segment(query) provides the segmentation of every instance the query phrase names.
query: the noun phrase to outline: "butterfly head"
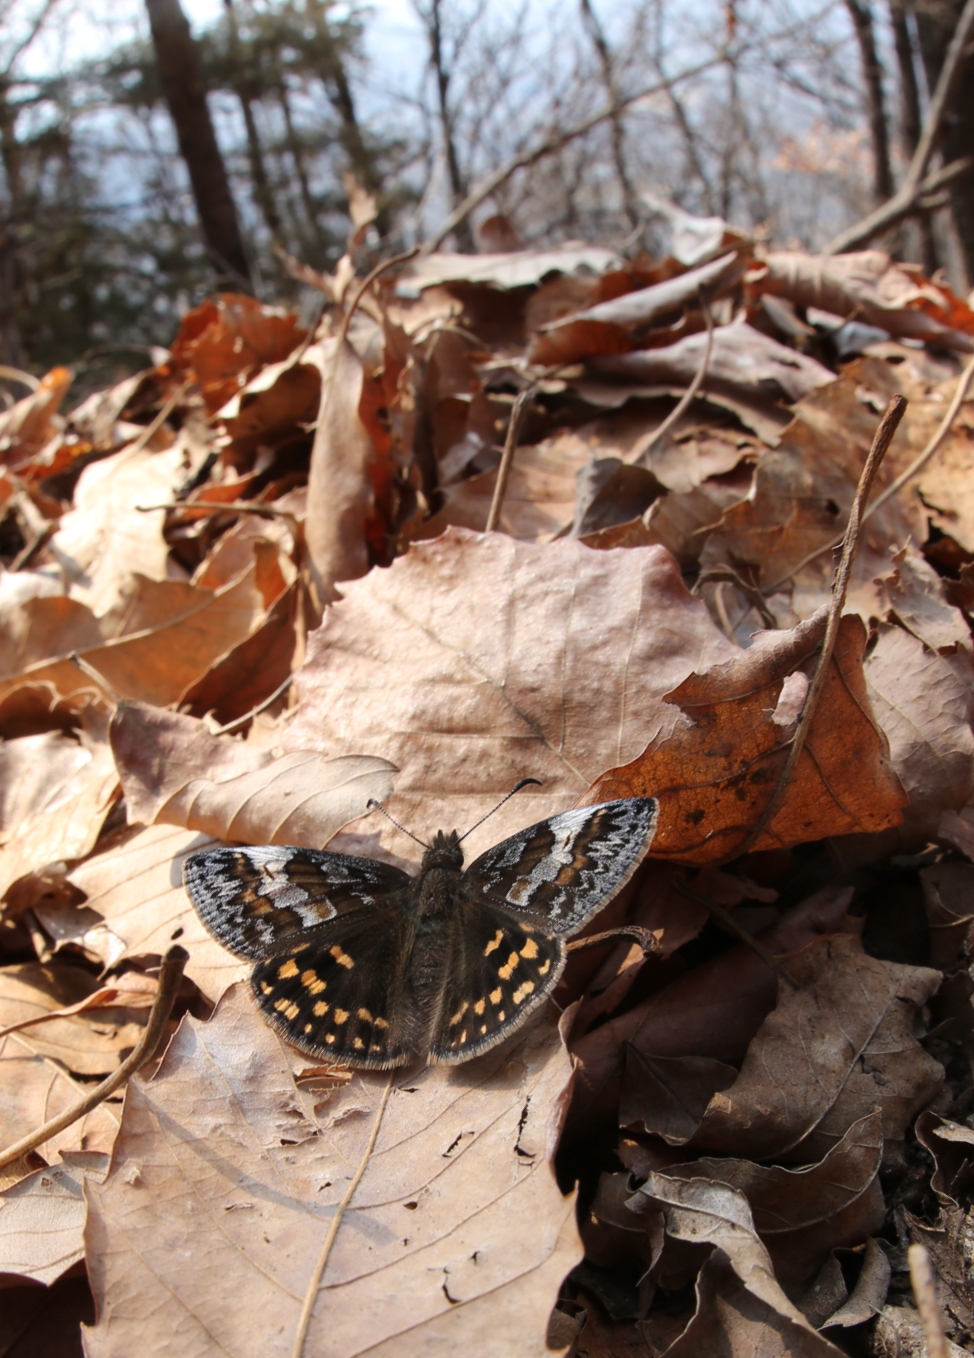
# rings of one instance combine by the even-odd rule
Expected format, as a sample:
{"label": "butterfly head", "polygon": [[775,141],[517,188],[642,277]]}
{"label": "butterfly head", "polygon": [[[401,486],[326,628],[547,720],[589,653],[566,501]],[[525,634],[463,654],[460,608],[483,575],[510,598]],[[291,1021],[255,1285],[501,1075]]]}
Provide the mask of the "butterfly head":
{"label": "butterfly head", "polygon": [[459,833],[455,830],[450,832],[438,831],[423,857],[421,867],[424,871],[431,868],[447,868],[458,870],[463,866],[463,852],[459,844]]}

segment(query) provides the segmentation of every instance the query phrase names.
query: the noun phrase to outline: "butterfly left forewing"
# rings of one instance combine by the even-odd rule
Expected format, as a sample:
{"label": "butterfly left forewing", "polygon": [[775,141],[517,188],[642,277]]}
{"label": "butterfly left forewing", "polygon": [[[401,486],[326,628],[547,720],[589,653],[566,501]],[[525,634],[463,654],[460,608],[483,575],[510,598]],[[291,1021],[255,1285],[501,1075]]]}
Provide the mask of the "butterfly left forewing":
{"label": "butterfly left forewing", "polygon": [[423,1037],[404,961],[412,949],[412,922],[399,903],[389,908],[353,911],[296,940],[290,947],[258,963],[250,980],[255,999],[266,1016],[290,1043],[316,1057],[361,1068],[383,1069],[405,1064]]}
{"label": "butterfly left forewing", "polygon": [[363,906],[371,906],[408,887],[411,879],[399,869],[376,860],[287,846],[238,847],[204,851],[190,856],[184,864],[184,884],[203,923],[220,943],[238,956],[258,960],[332,918]]}
{"label": "butterfly left forewing", "polygon": [[474,899],[502,903],[522,918],[535,919],[551,932],[567,936],[577,931],[622,888],[632,875],[650,847],[656,827],[658,803],[648,798],[630,798],[565,812],[530,827],[484,852],[463,874],[467,890]]}
{"label": "butterfly left forewing", "polygon": [[488,1050],[516,1030],[553,990],[564,968],[566,951],[561,937],[494,907],[463,897],[457,900],[456,922],[443,941],[443,980],[434,1025],[428,1037],[430,1059],[435,1063],[456,1064]]}

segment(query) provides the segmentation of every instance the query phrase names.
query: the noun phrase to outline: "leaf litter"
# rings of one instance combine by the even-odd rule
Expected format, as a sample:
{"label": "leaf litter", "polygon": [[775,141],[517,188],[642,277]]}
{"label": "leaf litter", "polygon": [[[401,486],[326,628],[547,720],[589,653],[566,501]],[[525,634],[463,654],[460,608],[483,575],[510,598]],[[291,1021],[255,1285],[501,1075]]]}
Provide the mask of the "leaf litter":
{"label": "leaf litter", "polygon": [[[57,1352],[86,1353],[373,1354],[476,1350],[486,1355],[887,1355],[918,1352],[924,1331],[912,1297],[907,1247],[926,1246],[950,1353],[974,1350],[969,1244],[974,1195],[974,735],[971,730],[974,515],[969,488],[973,405],[962,400],[974,313],[942,286],[874,251],[828,258],[770,252],[720,221],[675,220],[672,258],[630,260],[593,246],[403,260],[362,288],[351,264],[373,209],[352,185],[358,235],[334,278],[305,273],[327,301],[314,335],[286,311],[226,293],[189,312],[164,361],[62,414],[71,374],[57,368],[2,417],[4,567],[0,577],[0,1125],[13,1146],[121,1068],[158,1012],[160,963],[175,945],[188,953],[162,1050],[118,1092],[2,1169],[0,1244],[12,1322],[26,1335],[40,1325],[39,1290],[63,1313]],[[496,1050],[466,1065],[377,1074],[310,1065],[264,1024],[240,982],[247,970],[206,932],[181,886],[184,858],[210,843],[297,844],[415,864],[413,842],[367,808],[373,798],[417,836],[474,825],[524,776],[539,778],[470,836],[470,856],[544,816],[624,795],[659,798],[660,827],[646,864],[587,930],[600,939],[571,956],[553,1005]],[[879,505],[863,520],[834,651],[819,675],[834,561],[880,415],[898,393],[910,403],[875,482]]]}

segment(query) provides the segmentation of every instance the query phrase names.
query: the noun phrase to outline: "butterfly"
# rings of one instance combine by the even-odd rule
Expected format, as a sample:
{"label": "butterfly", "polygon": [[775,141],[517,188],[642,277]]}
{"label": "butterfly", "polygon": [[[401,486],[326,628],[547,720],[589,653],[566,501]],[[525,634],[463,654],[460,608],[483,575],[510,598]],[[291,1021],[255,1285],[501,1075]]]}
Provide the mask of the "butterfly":
{"label": "butterfly", "polygon": [[537,823],[490,848],[463,871],[463,851],[457,831],[437,833],[426,849],[416,877],[382,861],[296,847],[227,847],[193,854],[185,862],[183,883],[210,934],[237,956],[255,961],[251,987],[258,1006],[289,1043],[316,1057],[358,1068],[388,1069],[421,1057],[432,1063],[458,1064],[504,1041],[551,994],[566,964],[566,941],[602,908],[631,877],[653,840],[658,806],[653,799],[629,798],[565,812]]}

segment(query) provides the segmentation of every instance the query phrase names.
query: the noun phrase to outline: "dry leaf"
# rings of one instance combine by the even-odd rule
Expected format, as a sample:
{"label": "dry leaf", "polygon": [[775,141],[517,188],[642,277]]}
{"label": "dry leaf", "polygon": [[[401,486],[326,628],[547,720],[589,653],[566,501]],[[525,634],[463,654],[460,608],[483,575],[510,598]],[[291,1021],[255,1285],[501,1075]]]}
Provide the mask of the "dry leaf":
{"label": "dry leaf", "polygon": [[[664,698],[678,704],[686,718],[674,732],[656,740],[631,764],[605,772],[585,795],[588,805],[623,796],[656,796],[660,802],[660,820],[651,855],[698,864],[732,857],[761,819],[788,756],[788,739],[801,708],[825,628],[825,612],[789,631],[759,633],[749,651],[702,674],[695,674]],[[898,823],[905,797],[888,759],[886,741],[870,717],[862,671],[866,635],[858,616],[844,617],[822,695],[811,721],[805,745],[780,807],[752,849],[796,844],[825,836],[877,831]]]}
{"label": "dry leaf", "polygon": [[41,379],[36,391],[18,401],[0,415],[0,461],[14,466],[28,460],[38,453],[54,431],[54,421],[62,401],[73,379],[73,373],[67,368],[58,366],[52,369]]}
{"label": "dry leaf", "polygon": [[[171,1353],[174,1332],[184,1351],[219,1349],[236,1356],[290,1354],[301,1304],[334,1212],[364,1155],[386,1077],[362,1075],[316,1099],[295,1087],[286,1051],[240,987],[223,1001],[209,1025],[185,1020],[152,1082],[132,1081],[112,1167],[104,1186],[90,1186],[86,1249],[101,1320],[85,1337],[90,1358]],[[572,1201],[558,1190],[547,1157],[571,1066],[553,1026],[547,1024],[455,1072],[433,1067],[395,1081],[366,1170],[338,1232],[313,1313],[306,1351],[322,1358],[371,1354],[424,1355],[433,1349],[507,1358],[545,1358],[545,1330],[562,1278],[579,1256]],[[140,1297],[135,1309],[114,1304],[125,1295]]]}
{"label": "dry leaf", "polygon": [[86,1210],[84,1181],[100,1182],[108,1171],[109,1155],[102,1153],[68,1152],[63,1163],[38,1170],[0,1192],[0,1273],[24,1277],[49,1286],[83,1257]]}
{"label": "dry leaf", "polygon": [[375,506],[370,467],[377,453],[359,412],[365,373],[360,359],[350,343],[344,339],[322,349],[319,359],[321,374],[321,400],[309,474],[306,537],[308,555],[320,604],[328,603],[336,597],[335,582],[350,580],[365,574],[369,566],[365,528]]}
{"label": "dry leaf", "polygon": [[[22,1030],[17,1036],[22,1046],[54,1061],[77,1075],[102,1076],[112,1071],[142,1037],[145,1014],[134,1015],[125,1005],[125,999],[120,997],[111,1008],[99,1006],[96,1012],[48,1020]],[[98,989],[97,980],[82,969],[25,963],[0,968],[0,1029],[6,1029],[23,1021],[70,1006],[91,995]]]}
{"label": "dry leaf", "polygon": [[901,1141],[908,1122],[940,1086],[944,1074],[939,1064],[926,1054],[912,1033],[916,1011],[936,991],[941,975],[928,968],[899,965],[867,956],[858,940],[846,934],[816,941],[788,960],[786,970],[796,989],[780,981],[778,1003],[751,1043],[737,1082],[713,1097],[692,1144],[757,1159],[778,1158],[799,1161],[822,1157],[845,1135],[852,1123],[878,1107],[882,1109],[884,1141]]}
{"label": "dry leaf", "polygon": [[178,370],[190,372],[196,377],[208,410],[212,413],[218,410],[265,364],[277,363],[287,357],[305,335],[298,326],[295,314],[276,307],[267,306],[246,295],[221,294],[190,311],[183,317],[179,332],[171,346],[172,359]]}
{"label": "dry leaf", "polygon": [[552,273],[595,276],[624,267],[622,259],[612,251],[574,241],[551,249],[471,255],[452,253],[432,253],[411,262],[397,280],[397,292],[405,296],[414,291],[431,288],[444,283],[460,282],[487,285],[494,289],[513,289],[536,285]]}
{"label": "dry leaf", "polygon": [[107,739],[105,715],[89,710],[83,717],[85,729],[71,735],[56,731],[4,741],[0,749],[0,899],[21,876],[40,870],[52,862],[82,858],[92,850],[117,790],[118,778]]}
{"label": "dry leaf", "polygon": [[[57,1061],[36,1052],[29,1044],[29,1032],[11,1035],[0,1040],[0,1088],[4,1092],[0,1104],[0,1149],[11,1145],[53,1118],[65,1112],[80,1100],[90,1087],[76,1082]],[[36,1148],[49,1164],[55,1161],[60,1151],[110,1151],[118,1126],[117,1105],[102,1102],[92,1111]]]}
{"label": "dry leaf", "polygon": [[869,704],[889,742],[890,761],[910,800],[903,814],[903,836],[920,848],[938,833],[941,813],[961,810],[974,790],[974,738],[971,727],[974,663],[967,648],[946,655],[928,649],[923,642],[899,626],[882,625],[863,667]]}
{"label": "dry leaf", "polygon": [[127,958],[158,958],[177,940],[191,954],[185,972],[209,998],[216,999],[230,983],[249,973],[249,966],[230,955],[207,933],[182,886],[182,865],[187,856],[214,843],[211,839],[188,830],[162,824],[129,833],[118,842],[91,857],[71,874],[68,881],[88,898],[82,907],[50,907],[35,905],[35,914],[58,947],[73,944],[99,959],[106,969]]}
{"label": "dry leaf", "polygon": [[571,363],[592,355],[625,353],[638,346],[651,328],[679,316],[685,309],[698,307],[700,294],[711,297],[727,289],[743,275],[748,262],[739,252],[723,255],[699,267],[639,290],[629,292],[541,327],[528,349],[528,360],[543,367]]}
{"label": "dry leaf", "polygon": [[[220,590],[210,592],[179,582],[153,582],[138,576],[131,578],[136,592],[124,601],[123,617],[108,615],[98,623],[104,640],[81,648],[58,643],[54,630],[46,624],[46,615],[62,613],[59,600],[39,599],[32,601],[45,635],[53,638],[57,649],[48,657],[20,666],[13,657],[4,657],[4,673],[0,674],[0,702],[11,697],[17,690],[48,684],[61,696],[99,688],[99,684],[69,659],[76,650],[93,670],[103,676],[113,691],[106,696],[130,697],[162,706],[175,701],[204,675],[213,662],[251,633],[260,623],[265,613],[253,566]],[[110,629],[125,627],[120,636]]]}
{"label": "dry leaf", "polygon": [[[660,697],[695,666],[725,658],[733,650],[686,591],[672,557],[659,548],[597,552],[567,540],[542,547],[519,543],[501,534],[477,535],[452,528],[436,542],[414,546],[390,567],[349,585],[309,640],[309,659],[295,677],[296,718],[282,741],[285,750],[320,749],[331,755],[369,752],[392,760],[399,770],[389,811],[416,834],[471,826],[525,775],[543,779],[544,787],[525,789],[468,840],[470,858],[514,831],[571,805],[610,761],[634,755],[651,735],[678,715]],[[384,841],[413,853],[395,831]]]}
{"label": "dry leaf", "polygon": [[288,844],[320,849],[348,822],[367,813],[368,800],[384,801],[389,795],[394,765],[375,757],[349,756],[328,761],[311,752],[297,752],[275,759],[269,751],[255,749],[227,736],[213,736],[202,721],[138,703],[123,703],[118,706],[111,725],[112,748],[122,781],[130,823],[179,825],[217,838],[253,844]]}
{"label": "dry leaf", "polygon": [[[633,1210],[663,1211],[666,1233],[677,1240],[715,1246],[698,1283],[698,1307],[693,1322],[668,1353],[686,1358],[691,1354],[720,1353],[742,1358],[754,1353],[783,1358],[836,1358],[840,1351],[813,1330],[782,1289],[775,1276],[769,1255],[757,1233],[745,1195],[730,1185],[697,1177],[685,1180],[654,1171],[629,1204]],[[716,1304],[711,1288],[723,1294],[728,1304]],[[726,1274],[727,1265],[736,1277],[736,1284]]]}

